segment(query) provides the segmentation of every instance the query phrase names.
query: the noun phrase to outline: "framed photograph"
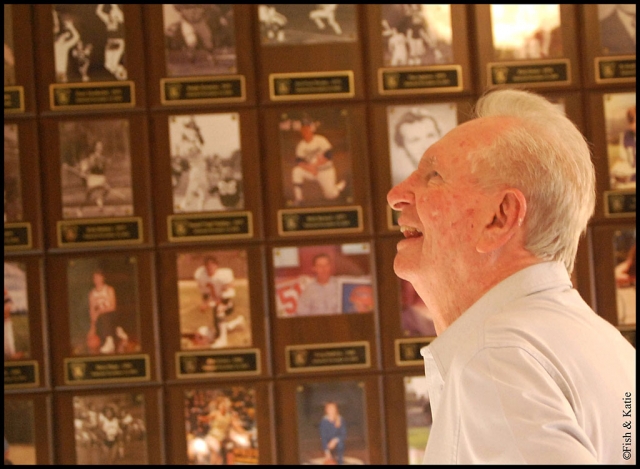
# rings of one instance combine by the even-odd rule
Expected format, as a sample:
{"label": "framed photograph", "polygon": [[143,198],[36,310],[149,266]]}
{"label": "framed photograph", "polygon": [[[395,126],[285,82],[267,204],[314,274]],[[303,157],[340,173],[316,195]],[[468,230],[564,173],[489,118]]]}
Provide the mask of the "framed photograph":
{"label": "framed photograph", "polygon": [[431,406],[427,390],[427,378],[423,375],[418,376],[408,376],[404,377],[404,399],[406,411],[408,464],[412,465],[417,464],[422,464],[432,422]]}
{"label": "framed photograph", "polygon": [[[35,465],[38,463],[36,451],[35,411],[33,399],[18,399],[4,400],[4,465]],[[38,415],[39,421],[42,416]]]}
{"label": "framed photograph", "polygon": [[16,85],[16,74],[15,70],[16,62],[16,57],[14,45],[12,4],[4,4],[4,87]]}
{"label": "framed photograph", "polygon": [[600,39],[601,55],[609,56],[612,55],[636,55],[636,4],[598,4],[597,8],[600,31]]}
{"label": "framed photograph", "polygon": [[143,393],[133,392],[73,396],[73,425],[75,432],[75,446],[76,464],[82,465],[149,464],[145,398]]}
{"label": "framed photograph", "polygon": [[609,188],[613,190],[624,189],[636,189],[636,93],[632,92],[608,93],[603,95],[603,101],[606,136],[606,148],[609,167]]}
{"label": "framed photograph", "polygon": [[169,116],[169,133],[174,213],[183,213],[244,210],[244,199],[240,123],[240,117],[237,112]]}
{"label": "framed photograph", "polygon": [[364,383],[356,381],[339,381],[337,382],[322,382],[302,384],[297,387],[296,398],[298,447],[299,451],[299,464],[370,464],[367,422],[367,402]]}
{"label": "framed photograph", "polygon": [[20,150],[18,130],[18,125],[15,123],[4,123],[4,196],[5,200],[4,205],[4,223],[23,222],[23,209],[21,179],[20,156]]}
{"label": "framed photograph", "polygon": [[613,235],[614,270],[617,314],[617,326],[636,325],[636,228],[628,229],[616,230]]}
{"label": "framed photograph", "polygon": [[234,386],[227,388],[210,388],[186,390],[184,394],[184,407],[187,456],[189,464],[223,465],[236,464],[259,464],[256,389],[248,386]]}
{"label": "framed photograph", "polygon": [[32,6],[27,4],[4,4],[4,111],[5,115],[21,114],[25,112],[31,112],[35,111],[34,53],[33,36]]}
{"label": "framed photograph", "polygon": [[411,284],[405,280],[399,279],[401,294],[401,325],[403,333],[405,337],[436,337],[436,332],[432,317],[424,303]]}
{"label": "framed photograph", "polygon": [[333,205],[345,205],[353,202],[353,166],[351,157],[350,134],[351,128],[349,112],[345,109],[335,108],[314,108],[302,112],[290,111],[282,114],[279,126],[281,163],[284,198],[288,207],[313,207]]}
{"label": "framed photograph", "polygon": [[329,245],[278,247],[273,248],[274,286],[277,316],[281,318],[373,312],[376,308],[372,274],[370,243],[366,242]]}
{"label": "framed photograph", "polygon": [[4,267],[4,361],[12,361],[32,358],[29,316],[29,296],[27,290],[27,266],[21,262],[8,262],[5,258]]}
{"label": "framed photograph", "polygon": [[251,316],[248,271],[248,258],[246,250],[235,249],[233,250],[199,251],[178,254],[176,262],[181,342],[181,350],[216,349],[248,347],[252,346]]}

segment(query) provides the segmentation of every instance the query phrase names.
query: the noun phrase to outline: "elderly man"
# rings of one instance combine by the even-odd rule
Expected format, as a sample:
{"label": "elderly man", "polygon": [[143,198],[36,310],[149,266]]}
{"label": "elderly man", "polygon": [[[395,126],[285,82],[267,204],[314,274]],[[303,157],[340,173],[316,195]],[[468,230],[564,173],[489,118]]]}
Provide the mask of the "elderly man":
{"label": "elderly man", "polygon": [[616,328],[594,313],[571,285],[570,277],[579,240],[593,212],[595,177],[588,146],[576,127],[546,99],[525,91],[501,90],[485,94],[476,105],[477,118],[458,126],[426,150],[416,171],[387,194],[391,207],[402,212],[398,220],[405,238],[398,243],[394,269],[398,276],[411,282],[431,312],[438,337],[422,351],[434,419],[425,454],[425,463],[536,463],[542,464],[635,463],[635,351]]}

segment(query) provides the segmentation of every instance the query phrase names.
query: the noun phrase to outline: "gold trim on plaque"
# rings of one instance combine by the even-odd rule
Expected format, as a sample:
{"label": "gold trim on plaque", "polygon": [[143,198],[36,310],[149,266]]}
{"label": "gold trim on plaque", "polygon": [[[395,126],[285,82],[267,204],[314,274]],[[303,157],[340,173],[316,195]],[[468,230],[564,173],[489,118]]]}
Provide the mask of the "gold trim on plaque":
{"label": "gold trim on plaque", "polygon": [[[269,75],[269,93],[271,101],[290,101],[310,99],[332,99],[351,98],[355,96],[354,83],[354,72],[351,70],[341,70],[339,71],[315,72],[283,73],[273,73]],[[312,78],[330,78],[332,77],[336,78],[341,77],[348,77],[349,91],[340,93],[319,93],[297,94],[276,95],[275,90],[275,81],[279,79]]]}
{"label": "gold trim on plaque", "polygon": [[[571,63],[569,59],[559,59],[555,60],[523,61],[493,62],[487,63],[487,80],[488,86],[534,86],[538,87],[549,86],[568,85],[572,83],[572,76]],[[526,67],[541,68],[547,66],[559,65],[557,64],[565,64],[567,68],[566,70],[567,76],[566,80],[557,80],[553,81],[549,80],[537,81],[523,81],[519,83],[507,83],[507,76],[509,67],[526,68]],[[504,83],[494,83],[492,71],[495,67],[498,72],[502,69],[503,77]]]}
{"label": "gold trim on plaque", "polygon": [[[623,55],[625,56],[596,57],[594,60],[594,74],[596,84],[622,83],[636,83],[635,66],[636,55]],[[617,78],[615,77],[606,78],[601,78],[600,73],[600,62],[619,62],[630,61],[634,60],[634,74],[633,76]],[[615,75],[616,70],[606,70],[611,76]]]}
{"label": "gold trim on plaque", "polygon": [[[320,208],[316,207],[305,209],[301,208],[293,209],[279,209],[277,213],[277,217],[278,235],[283,236],[310,235],[319,234],[330,234],[353,233],[358,233],[364,231],[363,220],[363,213],[361,205],[354,205],[352,206],[345,206]],[[292,214],[320,213],[325,212],[345,212],[347,211],[357,211],[357,227],[353,228],[341,228],[324,229],[310,230],[301,230],[283,231],[283,215]]]}
{"label": "gold trim on plaque", "polygon": [[[81,83],[49,84],[49,95],[50,109],[55,111],[58,110],[86,110],[95,109],[99,110],[117,108],[129,108],[135,106],[135,83],[129,79],[122,81],[95,82]],[[76,105],[55,105],[55,96],[56,90],[69,90],[77,88],[105,88],[103,89],[125,87],[130,86],[130,101],[125,103],[88,104],[84,105],[80,104]]]}
{"label": "gold trim on plaque", "polygon": [[[119,217],[117,218],[89,218],[85,219],[83,218],[68,220],[61,220],[57,221],[57,235],[58,247],[72,247],[83,246],[87,247],[119,245],[126,245],[141,244],[144,238],[143,225],[143,221],[141,217]],[[80,225],[111,225],[125,222],[123,223],[129,223],[135,222],[138,226],[138,238],[128,238],[124,240],[110,240],[90,242],[91,241],[83,242],[63,241],[62,228],[68,229]]]}
{"label": "gold trim on plaque", "polygon": [[[603,201],[604,213],[605,217],[610,218],[632,218],[636,217],[636,209],[634,208],[633,212],[627,211],[621,211],[621,213],[611,213],[609,210],[609,195],[617,196],[616,195],[623,199],[629,195],[636,196],[636,189],[622,189],[620,190],[613,190],[605,191],[603,195]],[[623,206],[620,208],[623,209],[624,207],[624,201],[622,202]]]}
{"label": "gold trim on plaque", "polygon": [[[150,359],[148,354],[136,354],[134,355],[121,355],[99,356],[95,356],[71,358],[70,357],[64,358],[64,382],[68,385],[80,385],[90,383],[120,383],[150,381]],[[99,379],[88,379],[68,380],[68,364],[76,364],[82,367],[87,363],[114,361],[124,361],[138,360],[143,358],[145,365],[145,372],[144,376],[126,377]]]}
{"label": "gold trim on plaque", "polygon": [[[387,67],[378,69],[378,92],[382,95],[411,94],[424,94],[448,92],[458,92],[463,90],[463,84],[462,69],[461,65],[440,65],[417,67]],[[384,85],[385,81],[385,74],[389,74],[386,79],[388,83],[394,79],[393,74],[414,73],[418,74],[434,72],[434,74],[443,73],[446,71],[455,71],[457,77],[458,85],[454,86],[418,86],[414,88],[385,89]]]}
{"label": "gold trim on plaque", "polygon": [[[285,357],[286,371],[290,373],[321,371],[332,371],[371,368],[370,345],[369,341],[355,341],[354,342],[322,343],[290,345],[285,346]],[[359,347],[363,345],[365,352],[365,363],[361,363],[353,365],[344,365],[340,366],[334,365],[298,367],[292,367],[290,361],[290,351],[299,350],[306,353],[311,349],[323,349],[338,348]]]}
{"label": "gold trim on plaque", "polygon": [[4,249],[6,251],[16,251],[32,249],[33,245],[31,223],[29,222],[18,222],[14,223],[5,223],[4,226],[5,231],[8,229],[12,230],[13,229],[26,228],[27,238],[27,243],[18,245],[7,245],[5,242]]}
{"label": "gold trim on plaque", "polygon": [[423,358],[419,354],[415,360],[401,360],[400,351],[401,345],[406,344],[425,343],[425,346],[432,342],[436,337],[422,337],[420,338],[412,338],[396,339],[394,342],[394,352],[395,364],[398,366],[412,366],[419,365],[423,364]]}
{"label": "gold trim on plaque", "polygon": [[[191,241],[241,239],[251,238],[254,236],[253,227],[253,216],[251,211],[237,211],[235,212],[199,212],[184,214],[167,215],[167,228],[168,240],[172,242],[187,242]],[[197,219],[201,218],[215,220],[213,219],[232,218],[246,217],[247,221],[248,233],[236,234],[211,235],[193,236],[174,236],[172,233],[172,224],[173,220],[190,219]],[[185,231],[189,229],[185,227]]]}
{"label": "gold trim on plaque", "polygon": [[[246,101],[246,81],[244,75],[230,75],[226,76],[220,75],[214,76],[185,77],[167,78],[160,79],[160,100],[162,105],[182,105],[195,104],[234,103]],[[181,85],[185,83],[194,83],[198,82],[207,83],[226,82],[236,80],[240,82],[240,96],[236,96],[228,98],[219,98],[167,99],[165,92],[165,85],[172,84]]]}
{"label": "gold trim on plaque", "polygon": [[5,100],[5,108],[4,113],[6,114],[21,113],[25,111],[25,106],[24,87],[20,85],[13,86],[5,86],[4,89],[5,93],[11,93],[17,91],[19,96],[19,107],[13,107],[7,108]]}
{"label": "gold trim on plaque", "polygon": [[[195,379],[207,377],[224,377],[261,375],[261,351],[256,347],[251,349],[231,349],[209,350],[183,351],[175,353],[176,377],[180,379]],[[181,357],[200,357],[202,356],[215,358],[215,356],[232,355],[237,355],[239,354],[254,354],[256,361],[256,369],[248,371],[212,372],[198,372],[194,369],[194,373],[186,374],[181,373],[180,368],[180,361]]]}
{"label": "gold trim on plaque", "polygon": [[40,379],[39,363],[35,360],[27,360],[23,361],[5,361],[4,363],[5,369],[7,366],[12,367],[17,367],[32,366],[34,370],[34,382],[21,384],[9,384],[5,383],[4,386],[5,390],[16,389],[23,389],[28,388],[39,387],[40,383],[39,379]]}

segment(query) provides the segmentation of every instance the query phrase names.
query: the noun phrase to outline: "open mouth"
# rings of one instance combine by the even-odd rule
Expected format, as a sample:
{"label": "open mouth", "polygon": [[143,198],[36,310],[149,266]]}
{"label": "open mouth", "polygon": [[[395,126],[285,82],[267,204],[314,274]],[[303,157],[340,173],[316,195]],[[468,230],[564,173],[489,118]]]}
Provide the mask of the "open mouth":
{"label": "open mouth", "polygon": [[405,238],[413,238],[420,237],[422,236],[422,232],[421,232],[415,228],[403,225],[401,225],[400,228],[401,233],[403,234]]}

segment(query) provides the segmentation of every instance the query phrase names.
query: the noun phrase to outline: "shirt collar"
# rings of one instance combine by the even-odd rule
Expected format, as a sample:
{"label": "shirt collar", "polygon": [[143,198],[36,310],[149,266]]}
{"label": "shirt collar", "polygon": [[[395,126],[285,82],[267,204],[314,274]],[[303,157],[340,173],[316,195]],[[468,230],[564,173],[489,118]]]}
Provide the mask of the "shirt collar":
{"label": "shirt collar", "polygon": [[571,289],[571,281],[564,264],[556,261],[539,263],[525,268],[508,277],[493,287],[478,300],[457,319],[440,335],[429,344],[421,349],[421,354],[425,359],[431,355],[436,363],[441,376],[445,378],[454,356],[461,343],[468,340],[470,334],[481,329],[485,318],[489,315],[498,312],[507,304],[516,299],[553,287],[565,285]]}

